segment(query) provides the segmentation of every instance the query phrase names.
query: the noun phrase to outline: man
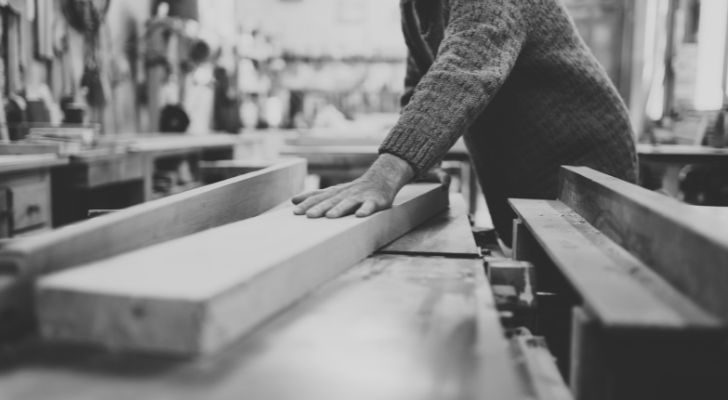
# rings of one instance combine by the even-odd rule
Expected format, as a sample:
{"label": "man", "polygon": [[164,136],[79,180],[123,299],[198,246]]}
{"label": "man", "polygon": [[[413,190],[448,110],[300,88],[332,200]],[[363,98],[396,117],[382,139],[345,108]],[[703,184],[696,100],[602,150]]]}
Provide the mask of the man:
{"label": "man", "polygon": [[353,213],[362,218],[390,206],[400,188],[437,164],[460,135],[464,136],[498,234],[506,243],[510,243],[513,214],[507,203],[508,198],[556,198],[558,170],[561,165],[584,165],[628,181],[636,180],[636,152],[627,110],[612,83],[579,36],[563,5],[557,0],[401,0],[403,31],[409,51],[402,112],[398,121],[380,147],[380,155],[364,175],[352,182],[294,197],[295,213],[313,218],[322,217],[336,218]]}

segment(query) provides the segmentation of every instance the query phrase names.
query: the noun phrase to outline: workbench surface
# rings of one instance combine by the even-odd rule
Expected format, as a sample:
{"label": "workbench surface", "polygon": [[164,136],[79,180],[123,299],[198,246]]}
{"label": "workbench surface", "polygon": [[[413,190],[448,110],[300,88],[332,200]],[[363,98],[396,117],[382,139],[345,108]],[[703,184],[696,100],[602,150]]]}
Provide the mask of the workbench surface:
{"label": "workbench surface", "polygon": [[[195,360],[173,360],[140,355],[116,355],[98,350],[68,347],[49,347],[32,340],[0,352],[0,399],[152,399],[316,399],[451,399],[467,397],[479,378],[474,367],[477,337],[482,336],[482,313],[493,316],[486,329],[494,361],[499,359],[498,366],[490,365],[491,381],[503,383],[505,393],[517,386],[515,368],[499,360],[506,346],[480,259],[388,254],[377,254],[367,259],[266,323],[251,334],[216,356]],[[437,228],[427,226],[428,236]]]}
{"label": "workbench surface", "polygon": [[694,163],[717,162],[728,163],[728,148],[716,148],[704,146],[690,145],[661,145],[637,144],[637,150],[640,160],[669,163]]}
{"label": "workbench surface", "polygon": [[0,155],[0,173],[7,173],[30,170],[45,169],[60,165],[67,164],[68,160],[64,158],[60,158],[54,154],[34,154],[30,155]]}

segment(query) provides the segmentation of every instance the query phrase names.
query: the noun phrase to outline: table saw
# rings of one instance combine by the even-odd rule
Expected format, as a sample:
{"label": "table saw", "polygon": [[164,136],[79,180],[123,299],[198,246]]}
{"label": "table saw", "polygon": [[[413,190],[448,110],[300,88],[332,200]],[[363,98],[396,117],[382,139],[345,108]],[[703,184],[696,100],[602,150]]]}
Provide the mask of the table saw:
{"label": "table saw", "polygon": [[[635,399],[725,398],[728,366],[724,267],[728,252],[722,210],[694,207],[583,167],[563,167],[557,200],[511,199],[515,213],[513,259],[481,257],[472,239],[463,199],[450,196],[449,207],[437,185],[413,187],[393,207],[365,220],[346,219],[312,224],[290,214],[290,208],[275,207],[305,175],[301,162],[290,161],[182,194],[124,210],[45,234],[45,238],[10,242],[0,249],[2,322],[5,326],[13,313],[35,314],[39,329],[1,348],[0,393],[3,399],[249,398],[256,399]],[[253,253],[251,242],[267,255],[250,257],[272,263],[268,273],[241,277],[235,268],[246,265],[230,255]],[[202,297],[189,296],[190,275],[203,283],[206,273],[240,281],[233,286],[219,285]],[[248,193],[245,202],[256,201],[262,215],[240,215],[204,224],[220,208],[228,215],[240,209],[232,193]],[[85,242],[94,243],[95,252],[61,251]],[[266,206],[261,195],[271,184],[277,188]],[[204,257],[204,249],[216,249],[227,257]],[[121,221],[136,221],[122,229],[110,229]],[[153,247],[129,237],[155,239]],[[180,264],[178,271],[163,262],[169,258]],[[103,243],[133,243],[127,246],[107,246]],[[363,255],[350,265],[352,252]],[[159,223],[172,220],[190,222],[182,224]],[[265,226],[266,221],[288,221]]]}
{"label": "table saw", "polygon": [[[193,398],[219,399],[238,398],[265,399],[434,399],[489,398],[518,399],[539,398],[536,388],[546,375],[564,387],[555,367],[523,368],[535,357],[548,357],[544,345],[518,345],[506,338],[470,228],[464,199],[451,194],[450,207],[393,242],[381,247],[369,256],[272,315],[245,334],[215,351],[189,355],[129,351],[113,346],[92,346],[82,343],[46,340],[31,332],[3,345],[0,355],[0,397],[4,399],[84,399]],[[32,243],[14,243],[0,251],[0,264],[36,271],[36,278],[58,271],[75,273],[87,267],[72,267],[92,263],[103,264],[135,254],[144,259],[144,252],[247,222],[216,221],[222,227],[196,233],[209,227],[154,226],[171,217],[167,210],[187,210],[189,221],[201,220],[197,214],[230,206],[229,188],[240,190],[256,180],[242,176],[205,188],[123,210],[51,232]],[[255,179],[274,179],[296,188],[303,175],[299,172],[301,163],[292,161],[251,173]],[[147,247],[138,241],[128,246],[105,246],[101,243],[115,243],[133,234],[167,236],[174,240]],[[0,296],[25,305],[27,285],[20,284]],[[95,243],[100,250],[79,257],[82,242]],[[280,186],[278,197],[269,199],[271,207],[289,194]],[[189,207],[192,198],[211,207],[203,209]],[[280,247],[296,247],[290,240],[281,242]],[[22,307],[6,312],[35,312]],[[136,221],[127,228],[121,227],[122,221]],[[36,313],[42,308],[36,296]],[[63,247],[74,247],[74,252],[63,251]],[[175,284],[175,276],[169,276],[171,286]],[[42,314],[37,323],[44,327]],[[275,208],[261,217],[277,212]],[[402,216],[413,217],[409,211]]]}
{"label": "table saw", "polygon": [[[33,338],[3,350],[0,389],[3,398],[135,399],[142,398],[184,398],[319,399],[530,398],[526,377],[518,371],[512,353],[504,336],[474,241],[462,242],[469,232],[463,199],[454,198],[451,210],[384,248],[274,317],[223,351],[213,355],[191,360],[145,355],[118,354],[79,346],[51,346]],[[488,358],[484,364],[478,361],[479,356]]]}

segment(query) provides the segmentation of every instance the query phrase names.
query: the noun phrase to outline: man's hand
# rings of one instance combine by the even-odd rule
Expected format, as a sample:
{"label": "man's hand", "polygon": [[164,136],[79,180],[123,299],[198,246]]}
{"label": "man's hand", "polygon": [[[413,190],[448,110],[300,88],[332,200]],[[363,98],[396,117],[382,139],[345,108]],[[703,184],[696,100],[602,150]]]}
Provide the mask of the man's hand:
{"label": "man's hand", "polygon": [[368,170],[363,175],[352,182],[298,195],[291,199],[295,205],[294,213],[298,215],[304,214],[310,218],[319,218],[325,216],[329,218],[337,218],[354,213],[358,217],[366,217],[380,210],[391,207],[393,200],[400,189],[414,177],[414,172],[407,162],[393,155],[387,154],[381,154]]}

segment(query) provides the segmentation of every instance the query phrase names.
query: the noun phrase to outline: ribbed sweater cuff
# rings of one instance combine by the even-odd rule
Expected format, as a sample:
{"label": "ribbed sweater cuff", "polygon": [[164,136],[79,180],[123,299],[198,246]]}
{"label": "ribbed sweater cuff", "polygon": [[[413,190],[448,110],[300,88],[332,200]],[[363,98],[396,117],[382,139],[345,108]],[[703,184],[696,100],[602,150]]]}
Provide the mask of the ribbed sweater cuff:
{"label": "ribbed sweater cuff", "polygon": [[438,160],[438,156],[435,145],[432,140],[426,135],[416,132],[413,128],[408,129],[401,126],[395,126],[379,147],[379,153],[388,153],[396,156],[408,162],[413,169],[416,177],[419,177],[428,171]]}

